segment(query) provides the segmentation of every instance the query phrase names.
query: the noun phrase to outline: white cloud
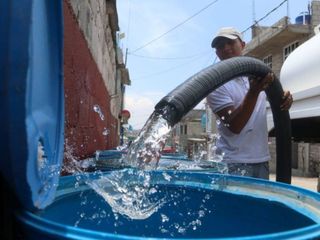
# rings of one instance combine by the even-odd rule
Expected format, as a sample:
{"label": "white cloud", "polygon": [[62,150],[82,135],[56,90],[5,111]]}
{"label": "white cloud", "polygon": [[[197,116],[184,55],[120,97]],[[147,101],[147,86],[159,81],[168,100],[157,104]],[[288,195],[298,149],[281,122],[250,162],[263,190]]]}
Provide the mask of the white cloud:
{"label": "white cloud", "polygon": [[206,98],[203,99],[203,100],[194,107],[196,109],[205,109]]}
{"label": "white cloud", "polygon": [[135,94],[129,94],[125,96],[125,108],[130,111],[131,115],[131,117],[129,120],[129,124],[133,126],[134,129],[139,129],[143,127],[147,120],[154,110],[154,107],[157,102],[157,97],[152,97],[154,96],[150,93],[148,94],[144,94],[144,96]]}
{"label": "white cloud", "polygon": [[[155,92],[146,92],[139,94],[136,93],[132,94],[126,94],[125,99],[125,109],[129,110],[131,114],[131,116],[129,120],[129,124],[135,129],[141,129],[144,125],[152,113],[153,113],[155,105],[161,100],[161,98],[165,96],[162,92],[158,92],[154,91]],[[204,99],[194,108],[197,109],[204,109],[205,107],[205,99]]]}

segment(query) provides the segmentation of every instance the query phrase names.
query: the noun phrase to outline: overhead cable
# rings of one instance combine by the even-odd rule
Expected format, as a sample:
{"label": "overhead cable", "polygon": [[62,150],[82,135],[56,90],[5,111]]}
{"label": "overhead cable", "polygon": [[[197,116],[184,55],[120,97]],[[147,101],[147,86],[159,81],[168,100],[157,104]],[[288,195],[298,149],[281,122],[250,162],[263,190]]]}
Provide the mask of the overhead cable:
{"label": "overhead cable", "polygon": [[202,56],[199,56],[195,57],[189,61],[186,62],[176,66],[160,71],[153,73],[138,77],[134,79],[132,79],[133,81],[146,78],[151,77],[152,77],[166,73],[174,70],[189,64],[194,62],[194,60],[201,58],[204,56],[205,56],[209,53],[206,54]]}
{"label": "overhead cable", "polygon": [[183,21],[175,26],[164,33],[155,38],[141,46],[137,48],[132,51],[128,52],[131,54],[140,50],[144,48],[154,42],[158,40],[167,34],[171,32],[184,24],[190,20],[194,17],[201,13],[203,11],[208,8],[212,5],[219,1],[220,0],[215,0],[213,1],[200,10]]}
{"label": "overhead cable", "polygon": [[196,57],[204,54],[208,52],[206,51],[196,54],[187,56],[175,57],[158,57],[152,56],[140,55],[132,53],[127,53],[130,55],[136,57],[149,59],[158,60],[182,60]]}

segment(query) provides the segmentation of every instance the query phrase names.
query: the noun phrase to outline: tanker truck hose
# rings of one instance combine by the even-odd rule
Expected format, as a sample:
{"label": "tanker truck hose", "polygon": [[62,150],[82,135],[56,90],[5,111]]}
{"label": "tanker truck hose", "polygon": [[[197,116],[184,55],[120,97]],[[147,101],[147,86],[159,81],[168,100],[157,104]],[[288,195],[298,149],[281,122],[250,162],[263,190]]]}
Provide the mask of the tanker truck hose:
{"label": "tanker truck hose", "polygon": [[[241,56],[225,60],[206,68],[191,77],[177,87],[161,100],[158,103],[155,107],[155,113],[162,115],[169,123],[172,126],[179,122],[183,116],[187,114],[192,109],[211,92],[225,83],[234,78],[240,76],[256,76],[263,77],[272,70],[260,60],[250,57]],[[281,110],[280,106],[282,102],[283,90],[279,79],[275,79],[265,92],[267,96],[272,110],[275,130],[276,142],[276,180],[285,183],[291,183],[291,124],[289,112]]]}

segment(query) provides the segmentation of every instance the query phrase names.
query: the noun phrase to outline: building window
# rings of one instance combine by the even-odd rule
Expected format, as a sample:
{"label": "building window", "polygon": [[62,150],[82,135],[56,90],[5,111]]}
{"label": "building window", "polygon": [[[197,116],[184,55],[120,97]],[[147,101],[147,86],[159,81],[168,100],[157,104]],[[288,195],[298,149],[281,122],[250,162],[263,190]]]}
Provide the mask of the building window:
{"label": "building window", "polygon": [[272,55],[268,55],[267,57],[263,58],[263,62],[271,69],[272,69]]}
{"label": "building window", "polygon": [[180,135],[187,135],[187,124],[183,125],[180,125]]}
{"label": "building window", "polygon": [[283,60],[285,60],[290,54],[292,52],[299,46],[299,42],[297,41],[295,42],[294,42],[290,44],[285,47],[284,46],[283,53]]}

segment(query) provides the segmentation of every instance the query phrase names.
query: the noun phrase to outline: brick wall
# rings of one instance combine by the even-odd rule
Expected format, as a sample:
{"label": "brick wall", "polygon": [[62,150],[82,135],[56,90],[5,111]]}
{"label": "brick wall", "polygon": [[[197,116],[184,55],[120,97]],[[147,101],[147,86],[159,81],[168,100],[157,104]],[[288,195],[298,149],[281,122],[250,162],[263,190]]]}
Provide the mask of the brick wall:
{"label": "brick wall", "polygon": [[[86,158],[94,154],[96,150],[110,149],[118,145],[119,141],[118,130],[118,119],[112,114],[111,101],[111,97],[96,61],[93,57],[83,33],[79,26],[75,15],[69,1],[65,0],[64,3],[64,74],[65,96],[65,164],[75,159],[77,160]],[[106,63],[106,69],[113,69],[115,60]],[[115,81],[114,77],[109,81]],[[112,70],[110,75],[114,75]]]}
{"label": "brick wall", "polygon": [[71,6],[80,29],[87,43],[88,48],[93,58],[102,77],[105,87],[112,98],[110,100],[111,114],[116,118],[118,117],[121,110],[122,102],[122,94],[120,81],[117,78],[117,62],[116,31],[118,31],[117,16],[115,1],[109,0],[110,1],[102,0],[87,0],[83,1],[75,0],[70,0],[70,6]]}

